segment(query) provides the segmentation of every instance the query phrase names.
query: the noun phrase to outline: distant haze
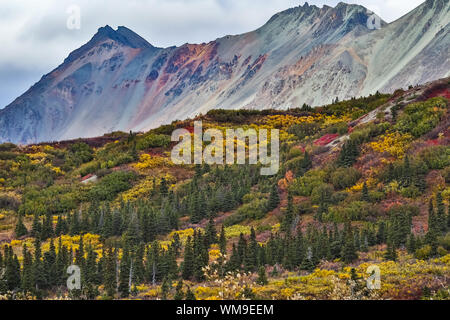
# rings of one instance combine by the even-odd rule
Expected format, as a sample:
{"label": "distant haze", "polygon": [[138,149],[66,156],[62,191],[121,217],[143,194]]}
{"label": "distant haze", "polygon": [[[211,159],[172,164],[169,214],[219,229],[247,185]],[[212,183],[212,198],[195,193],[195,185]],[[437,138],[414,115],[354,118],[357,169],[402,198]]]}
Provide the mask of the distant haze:
{"label": "distant haze", "polygon": [[[38,1],[26,0],[0,1],[0,39],[2,46],[0,53],[0,108],[6,106],[40,79],[42,75],[59,65],[69,53],[89,40],[98,28],[107,24],[113,27],[124,25],[136,32],[156,47],[166,47],[186,43],[198,43],[207,42],[228,34],[238,34],[253,30],[261,26],[274,14],[285,9],[303,4],[303,1],[287,0],[267,0],[263,1],[243,0],[102,0],[95,1],[79,0],[44,0]],[[391,22],[421,4],[424,0],[348,0],[347,3],[358,3],[376,12],[387,22]],[[71,5],[77,5],[81,10],[81,30],[70,30],[65,26],[69,15],[66,11]],[[340,1],[334,0],[310,0],[309,4],[334,6]]]}

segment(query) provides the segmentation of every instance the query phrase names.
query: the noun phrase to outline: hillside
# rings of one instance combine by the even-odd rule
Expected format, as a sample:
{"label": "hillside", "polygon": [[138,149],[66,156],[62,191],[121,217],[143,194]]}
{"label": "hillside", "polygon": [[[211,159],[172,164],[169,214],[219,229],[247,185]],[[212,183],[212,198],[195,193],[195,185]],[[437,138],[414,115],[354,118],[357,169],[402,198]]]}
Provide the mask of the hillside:
{"label": "hillside", "polygon": [[[96,138],[21,146],[8,143],[0,145],[0,248],[0,298],[13,297],[17,299],[65,297],[91,299],[135,298],[150,299],[449,299],[450,249],[450,178],[449,117],[450,77],[389,95],[377,94],[363,98],[341,101],[319,108],[304,105],[301,109],[275,110],[213,110],[200,117],[179,121],[140,134],[119,132]],[[206,165],[174,165],[170,159],[171,142],[170,135],[175,128],[192,128],[194,120],[202,120],[204,128],[276,128],[280,130],[281,148],[281,168],[277,176],[261,176],[257,165],[210,166]],[[65,287],[67,266],[72,264],[81,266],[82,289],[68,293]],[[367,268],[373,265],[381,269],[381,289],[366,290]]]}
{"label": "hillside", "polygon": [[90,41],[70,54],[61,65],[49,73],[17,99],[0,111],[0,142],[31,143],[97,136],[114,131],[146,131],[177,119],[191,118],[213,109],[282,109],[299,107],[305,103],[314,106],[329,104],[337,97],[341,100],[382,92],[392,94],[394,90],[450,76],[450,3],[446,0],[428,0],[411,12],[390,24],[380,21],[380,29],[369,29],[367,22],[371,14],[365,7],[340,2],[336,7],[305,5],[289,9],[276,14],[264,25],[256,30],[240,35],[226,36],[207,43],[183,45],[179,47],[157,48],[126,27],[119,27],[115,30],[108,26],[100,28]]}

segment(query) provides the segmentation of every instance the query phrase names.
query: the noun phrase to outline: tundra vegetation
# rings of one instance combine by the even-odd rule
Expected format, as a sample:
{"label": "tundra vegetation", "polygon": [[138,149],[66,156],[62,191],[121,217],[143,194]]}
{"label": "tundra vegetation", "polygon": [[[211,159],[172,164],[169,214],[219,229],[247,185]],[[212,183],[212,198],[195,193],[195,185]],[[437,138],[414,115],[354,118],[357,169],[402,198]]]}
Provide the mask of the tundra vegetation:
{"label": "tundra vegetation", "polygon": [[[101,145],[94,139],[21,146],[0,144],[0,299],[235,299],[449,299],[450,259],[450,194],[449,101],[441,97],[418,98],[401,103],[401,97],[377,94],[368,97],[341,101],[319,108],[304,107],[286,110],[213,110],[195,119],[177,121],[145,133],[114,133],[103,136]],[[176,165],[170,161],[172,131],[181,128],[191,129],[195,120],[203,121],[203,129],[214,128],[224,131],[229,128],[280,129],[280,170],[275,176],[260,175],[261,165]],[[74,264],[81,268],[81,289],[67,291],[67,267]],[[381,290],[368,290],[366,283],[368,266],[379,266],[381,274]],[[87,175],[97,175],[97,181],[85,184],[80,183]],[[370,112],[378,116],[360,118]]]}

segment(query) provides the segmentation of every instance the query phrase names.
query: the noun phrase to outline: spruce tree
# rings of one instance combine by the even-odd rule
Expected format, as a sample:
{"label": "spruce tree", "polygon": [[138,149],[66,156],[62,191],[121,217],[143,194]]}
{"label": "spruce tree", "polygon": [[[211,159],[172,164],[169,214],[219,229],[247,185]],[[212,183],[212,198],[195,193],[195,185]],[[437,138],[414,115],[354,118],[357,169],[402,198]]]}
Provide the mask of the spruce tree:
{"label": "spruce tree", "polygon": [[363,201],[370,202],[370,199],[368,189],[366,182],[364,182],[362,190],[362,194],[361,199]]}
{"label": "spruce tree", "polygon": [[191,237],[189,236],[188,236],[185,247],[184,254],[184,259],[182,269],[182,275],[183,279],[188,280],[192,278],[194,274],[194,255]]}
{"label": "spruce tree", "polygon": [[256,234],[254,229],[252,226],[251,231],[251,233],[248,245],[245,251],[245,257],[244,261],[245,269],[248,272],[253,272],[256,270],[257,264],[258,244],[256,240]]}
{"label": "spruce tree", "polygon": [[120,262],[119,282],[119,286],[118,289],[119,293],[122,298],[126,298],[129,296],[130,292],[129,279],[130,281],[130,269],[131,265],[129,249],[128,246],[124,246],[123,251],[122,258]]}
{"label": "spruce tree", "polygon": [[217,232],[215,226],[214,221],[212,217],[210,217],[208,224],[206,228],[206,237],[209,245],[210,244],[217,243]]}
{"label": "spruce tree", "polygon": [[447,229],[447,224],[445,210],[445,205],[444,205],[441,192],[438,192],[436,196],[436,209],[437,207],[436,220],[438,225],[437,228],[439,232],[444,233]]}
{"label": "spruce tree", "polygon": [[275,183],[272,187],[271,192],[269,197],[267,210],[270,211],[272,211],[277,208],[280,202],[280,199],[278,191],[278,187]]}
{"label": "spruce tree", "polygon": [[223,224],[222,224],[220,236],[219,240],[219,244],[220,252],[223,254],[221,255],[226,255],[227,252],[226,247],[227,246],[227,242],[225,234],[225,229]]}
{"label": "spruce tree", "polygon": [[355,261],[358,257],[355,246],[353,233],[351,229],[350,223],[349,222],[346,226],[345,235],[344,245],[342,251],[342,258],[344,262],[349,263]]}
{"label": "spruce tree", "polygon": [[22,291],[31,293],[34,289],[33,268],[32,254],[28,251],[27,246],[28,245],[24,244],[22,253],[23,259],[22,278],[21,276],[22,282]]}
{"label": "spruce tree", "polygon": [[288,201],[286,211],[282,222],[281,229],[285,232],[291,231],[290,230],[291,228],[294,220],[293,205],[293,198],[291,193],[289,191],[288,196]]}
{"label": "spruce tree", "polygon": [[28,234],[28,231],[24,224],[23,225],[22,217],[20,214],[15,228],[15,234],[17,238],[19,238]]}
{"label": "spruce tree", "polygon": [[34,215],[32,226],[31,235],[32,237],[37,238],[41,236],[41,232],[42,226],[41,224],[39,215],[36,212]]}
{"label": "spruce tree", "polygon": [[170,282],[166,276],[163,280],[161,287],[161,296],[162,300],[167,300],[168,294],[170,290]]}
{"label": "spruce tree", "polygon": [[264,266],[261,266],[259,269],[257,283],[261,285],[267,285],[268,283],[268,281],[266,271]]}
{"label": "spruce tree", "polygon": [[116,261],[116,253],[112,248],[108,248],[106,251],[106,262],[104,278],[104,285],[107,297],[114,298],[116,293],[117,288]]}
{"label": "spruce tree", "polygon": [[196,300],[195,294],[192,291],[190,287],[189,287],[186,293],[186,297],[185,300],[190,301],[192,301]]}
{"label": "spruce tree", "polygon": [[397,261],[397,252],[395,246],[395,245],[391,239],[389,239],[387,243],[387,246],[386,251],[384,257],[387,260]]}
{"label": "spruce tree", "polygon": [[179,280],[176,287],[176,291],[174,296],[174,300],[183,300],[184,298],[183,285],[183,281],[181,280]]}

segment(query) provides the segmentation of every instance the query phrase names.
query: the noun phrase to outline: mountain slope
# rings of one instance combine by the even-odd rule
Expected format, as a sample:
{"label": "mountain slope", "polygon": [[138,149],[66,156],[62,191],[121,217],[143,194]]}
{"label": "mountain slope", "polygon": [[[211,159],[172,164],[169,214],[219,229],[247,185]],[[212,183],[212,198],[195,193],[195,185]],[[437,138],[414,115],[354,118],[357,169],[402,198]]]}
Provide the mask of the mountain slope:
{"label": "mountain slope", "polygon": [[186,44],[180,47],[156,48],[127,28],[119,27],[116,31],[109,27],[100,28],[97,34],[86,45],[75,51],[57,68],[0,112],[0,141],[25,143],[93,136],[116,130],[145,130],[176,119],[190,117],[213,108],[273,108],[294,107],[306,103],[316,106],[328,103],[337,96],[341,99],[372,93],[378,90],[389,92],[398,87],[425,82],[450,75],[449,35],[450,3],[445,0],[428,0],[409,14],[390,24],[382,23],[381,30],[371,30],[367,28],[368,11],[362,6],[340,3],[334,8],[326,6],[319,8],[307,4],[278,13],[259,29],[242,35],[227,36],[205,44]]}

